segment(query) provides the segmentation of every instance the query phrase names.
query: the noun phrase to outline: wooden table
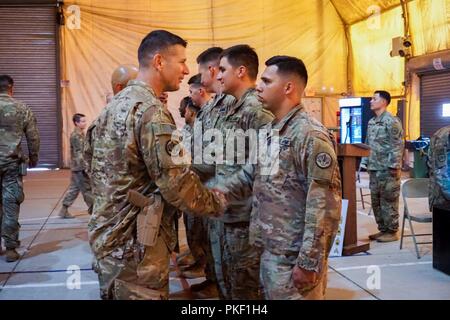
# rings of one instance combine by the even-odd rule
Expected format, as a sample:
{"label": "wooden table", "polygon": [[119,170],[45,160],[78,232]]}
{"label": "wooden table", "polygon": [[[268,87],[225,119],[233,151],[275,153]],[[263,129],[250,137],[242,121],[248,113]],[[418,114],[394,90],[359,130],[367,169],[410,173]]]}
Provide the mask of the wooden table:
{"label": "wooden table", "polygon": [[341,166],[341,173],[343,192],[343,199],[348,199],[348,208],[345,229],[343,252],[346,256],[370,250],[370,243],[367,241],[358,241],[357,230],[357,216],[356,193],[356,168],[357,158],[361,157],[365,157],[370,154],[370,150],[367,145],[357,144],[338,144],[338,156]]}

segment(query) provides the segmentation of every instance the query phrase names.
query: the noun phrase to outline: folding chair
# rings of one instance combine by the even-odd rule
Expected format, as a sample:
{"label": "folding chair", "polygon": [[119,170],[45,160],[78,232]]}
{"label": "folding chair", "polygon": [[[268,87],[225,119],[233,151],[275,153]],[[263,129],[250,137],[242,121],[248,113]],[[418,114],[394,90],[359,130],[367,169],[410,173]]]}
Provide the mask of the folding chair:
{"label": "folding chair", "polygon": [[[429,178],[418,178],[416,179],[409,179],[404,182],[402,186],[402,195],[404,203],[404,214],[403,218],[401,234],[400,249],[402,249],[403,241],[403,237],[412,237],[414,243],[417,256],[418,260],[421,258],[419,253],[418,244],[430,244],[433,242],[417,242],[416,237],[421,236],[429,236],[433,234],[415,234],[413,227],[412,221],[419,223],[432,223],[432,216],[428,209],[426,213],[416,214],[417,213],[412,214],[409,210],[407,199],[416,198],[428,198],[428,192]],[[412,233],[408,235],[404,235],[405,220],[408,220],[411,232]]]}
{"label": "folding chair", "polygon": [[[361,176],[360,178],[361,168],[362,170],[361,165],[360,165],[357,172],[356,187],[357,188],[359,189],[361,200],[357,200],[357,201],[361,201],[362,207],[365,211],[365,204],[367,204],[371,205],[371,201],[365,201],[364,198],[365,196],[369,196],[370,198],[370,193],[366,193],[366,194],[363,193],[363,189],[370,189],[369,181],[367,180],[363,182],[361,182]],[[368,215],[370,215],[372,211],[372,206],[369,211]]]}

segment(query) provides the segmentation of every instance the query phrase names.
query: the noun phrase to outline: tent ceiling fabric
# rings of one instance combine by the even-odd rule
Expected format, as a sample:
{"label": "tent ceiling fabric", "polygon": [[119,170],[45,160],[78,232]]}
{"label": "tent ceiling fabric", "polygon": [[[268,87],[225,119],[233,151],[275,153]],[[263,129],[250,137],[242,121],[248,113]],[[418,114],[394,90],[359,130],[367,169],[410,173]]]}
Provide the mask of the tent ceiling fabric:
{"label": "tent ceiling fabric", "polygon": [[[201,52],[211,46],[216,45],[224,47],[242,43],[248,44],[256,49],[260,60],[260,74],[264,68],[264,62],[273,55],[294,55],[303,59],[308,69],[310,77],[307,88],[320,93],[323,87],[336,93],[347,92],[347,46],[344,27],[341,20],[330,1],[284,0],[281,6],[279,0],[264,0],[252,1],[230,0],[113,0],[106,2],[102,0],[66,0],[63,6],[68,20],[68,7],[75,4],[80,10],[80,29],[70,29],[70,20],[62,30],[63,77],[71,82],[69,87],[63,89],[63,113],[64,125],[63,134],[65,159],[68,159],[68,138],[72,129],[71,115],[76,112],[85,113],[90,121],[96,117],[105,104],[105,97],[110,91],[110,77],[114,69],[120,64],[137,64],[137,49],[142,38],[149,32],[155,29],[166,29],[179,35],[188,40],[187,56],[190,76],[197,73],[196,57]],[[169,94],[169,108],[174,115],[179,126],[183,123],[178,114],[177,108],[182,97],[189,93],[185,79],[180,91]]]}
{"label": "tent ceiling fabric", "polygon": [[380,13],[385,11],[393,7],[400,5],[400,0],[330,0],[333,4],[339,14],[342,18],[345,24],[350,25],[367,18],[374,14],[377,7],[380,9]]}
{"label": "tent ceiling fabric", "polygon": [[[309,72],[308,92],[316,95],[347,92],[348,83],[352,83],[355,95],[369,95],[376,89],[385,89],[396,95],[403,94],[404,58],[389,56],[392,38],[404,35],[402,13],[399,0],[282,0],[114,0],[65,0],[64,5],[66,25],[61,28],[61,59],[62,79],[71,81],[69,85],[62,90],[63,134],[64,164],[68,163],[69,154],[68,141],[72,128],[71,115],[76,112],[85,113],[91,121],[96,117],[105,104],[105,97],[111,92],[110,77],[113,70],[120,64],[137,64],[137,49],[142,38],[151,30],[166,29],[178,34],[188,40],[187,56],[191,76],[197,72],[195,59],[200,52],[213,45],[225,47],[241,43],[247,43],[255,48],[260,58],[260,73],[264,68],[264,61],[274,55],[282,54],[297,56],[304,60]],[[408,5],[411,31],[415,56],[450,49],[450,0],[409,0]],[[179,91],[169,94],[169,106],[175,117],[179,126],[183,123],[177,111],[178,102],[189,92],[185,81]],[[325,125],[335,126],[335,110],[329,97],[323,110]],[[79,8],[80,28],[69,28],[74,18],[67,9],[73,5]],[[412,99],[411,122],[417,122],[418,99]],[[411,138],[419,136],[419,127],[411,130]],[[378,25],[376,19],[370,19],[379,8]],[[416,97],[418,93],[412,91],[412,96]]]}

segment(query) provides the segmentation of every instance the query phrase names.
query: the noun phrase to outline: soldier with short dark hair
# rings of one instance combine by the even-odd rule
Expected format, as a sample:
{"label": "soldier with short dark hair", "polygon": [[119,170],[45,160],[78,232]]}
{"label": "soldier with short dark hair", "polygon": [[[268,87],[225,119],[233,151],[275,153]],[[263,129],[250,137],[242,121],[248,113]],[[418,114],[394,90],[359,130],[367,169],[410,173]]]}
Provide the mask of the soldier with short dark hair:
{"label": "soldier with short dark hair", "polygon": [[31,109],[25,104],[13,98],[14,81],[9,75],[0,75],[0,188],[0,252],[1,250],[1,238],[3,238],[6,248],[6,262],[13,262],[18,260],[20,256],[16,250],[20,246],[19,235],[20,226],[18,221],[19,217],[20,205],[24,200],[22,177],[25,173],[20,169],[26,159],[22,152],[21,145],[21,141],[24,134],[27,140],[29,156],[29,167],[33,168],[37,166],[40,144],[39,132],[36,123],[36,119]]}
{"label": "soldier with short dark hair", "polygon": [[253,189],[253,198],[250,225],[250,242],[255,251],[263,252],[260,259],[260,275],[266,299],[286,300],[309,299],[320,299],[324,297],[327,281],[328,255],[338,228],[341,204],[341,182],[333,135],[326,128],[307,113],[301,101],[308,78],[306,68],[300,59],[287,56],[275,56],[266,61],[266,68],[256,89],[258,100],[276,116],[273,121],[262,128],[268,132],[266,158],[256,164],[248,164],[231,176],[223,176],[217,187],[225,192],[230,202],[241,194],[243,189],[248,188]]}
{"label": "soldier with short dark hair", "polygon": [[92,215],[93,199],[89,177],[85,170],[85,164],[83,154],[85,139],[85,135],[84,130],[87,124],[85,114],[77,113],[73,115],[72,121],[75,127],[70,137],[71,163],[71,181],[68,190],[65,195],[63,200],[63,204],[58,216],[62,218],[71,219],[75,217],[69,213],[68,209],[74,202],[81,191],[84,200],[88,208],[88,213]]}
{"label": "soldier with short dark hair", "polygon": [[[204,275],[208,281],[215,284],[215,278],[212,263],[213,260],[211,256],[207,222],[209,218],[192,215],[188,212],[184,212],[187,239],[189,247],[195,262],[187,267],[180,266],[181,275],[187,278],[197,278]],[[201,109],[207,105],[211,97],[202,84],[200,74],[196,74],[188,80],[190,98],[185,113],[185,118],[186,124],[182,131],[184,139],[183,138],[184,145],[191,153],[191,163],[193,154],[193,135],[194,125],[197,115]],[[217,297],[217,290],[212,290],[204,297]]]}
{"label": "soldier with short dark hair", "polygon": [[[250,149],[255,146],[250,146],[248,138],[242,148],[235,148],[236,136],[242,132],[247,133],[251,131],[258,132],[261,127],[273,120],[273,116],[271,112],[263,108],[262,103],[258,100],[255,88],[259,62],[258,57],[254,49],[247,45],[236,45],[223,51],[220,57],[219,71],[217,78],[221,84],[223,93],[231,95],[236,99],[235,103],[231,106],[221,124],[220,128],[223,134],[224,144],[223,148],[225,157],[223,163],[216,165],[216,179],[233,174],[241,169],[243,165],[236,160],[242,157],[246,163],[250,157]],[[231,201],[224,215],[220,218],[224,224],[223,251],[222,267],[226,270],[227,275],[225,280],[228,284],[231,299],[260,299],[262,296],[259,278],[259,250],[249,243],[249,229],[252,200],[252,190],[248,188],[243,190],[239,198]],[[229,149],[232,153],[228,154]]]}
{"label": "soldier with short dark hair", "polygon": [[[184,151],[177,136],[173,134],[176,129],[175,122],[167,107],[158,99],[162,92],[177,91],[183,79],[188,72],[185,53],[187,42],[178,36],[165,30],[156,30],[149,33],[142,41],[138,49],[139,73],[105,108],[98,119],[92,135],[96,137],[89,142],[92,151],[91,164],[91,176],[94,198],[94,210],[88,226],[89,240],[96,259],[102,299],[167,299],[169,291],[169,255],[178,247],[177,226],[179,210],[201,215],[216,215],[223,210],[224,203],[221,195],[207,190],[200,182],[198,177],[183,160]],[[137,192],[148,201],[143,208],[129,198],[130,191]],[[154,213],[160,220],[145,223]],[[147,239],[147,234],[152,234],[155,238]]]}
{"label": "soldier with short dark hair", "polygon": [[[215,95],[198,111],[194,124],[194,141],[202,141],[201,146],[197,142],[193,152],[193,158],[192,169],[199,174],[201,181],[207,186],[211,186],[215,178],[215,164],[207,163],[200,156],[201,161],[197,161],[198,155],[203,155],[204,151],[214,142],[212,136],[208,139],[206,133],[219,129],[229,109],[236,101],[234,97],[230,95],[222,93],[222,88],[220,82],[216,79],[219,72],[220,56],[224,49],[218,47],[211,47],[202,52],[197,58],[198,68],[201,84],[207,93]],[[230,299],[229,291],[225,283],[226,272],[223,268],[222,264],[223,250],[223,222],[218,219],[204,217],[203,223],[208,231],[207,239],[209,239],[209,243],[205,246],[207,262],[205,271],[206,275],[206,280],[200,283],[191,285],[191,291],[196,292],[198,296],[206,298],[211,296],[218,290],[220,299]]]}
{"label": "soldier with short dark hair", "polygon": [[381,242],[389,242],[398,240],[399,214],[398,210],[399,202],[402,159],[404,147],[402,126],[400,120],[392,115],[387,111],[387,107],[390,103],[391,97],[389,93],[383,90],[379,90],[374,92],[371,102],[371,109],[377,115],[369,121],[368,125],[366,142],[371,148],[369,157],[362,159],[362,165],[367,168],[370,176],[370,185],[372,209],[380,232],[369,235],[369,239]]}

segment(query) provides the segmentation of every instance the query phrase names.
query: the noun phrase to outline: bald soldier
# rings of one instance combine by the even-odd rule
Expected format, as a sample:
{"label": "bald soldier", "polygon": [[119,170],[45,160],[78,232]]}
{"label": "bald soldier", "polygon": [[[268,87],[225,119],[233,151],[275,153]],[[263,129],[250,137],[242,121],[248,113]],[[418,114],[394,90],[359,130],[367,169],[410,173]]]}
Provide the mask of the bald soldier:
{"label": "bald soldier", "polygon": [[[125,88],[128,82],[131,80],[136,78],[138,72],[138,68],[136,66],[132,65],[120,65],[120,66],[116,68],[113,72],[111,79],[111,83],[113,91],[113,95],[115,95]],[[112,98],[112,97],[106,102],[109,103]]]}
{"label": "bald soldier", "polygon": [[[98,262],[98,273],[102,297],[106,299],[167,299],[169,287],[169,256],[178,243],[177,234],[178,209],[196,214],[215,215],[223,210],[223,201],[220,195],[209,191],[201,184],[197,175],[188,169],[188,164],[178,161],[185,152],[180,146],[179,136],[173,134],[176,129],[175,122],[167,108],[158,98],[162,92],[177,91],[187,71],[185,50],[187,42],[176,35],[164,30],[156,30],[149,33],[142,41],[138,49],[139,71],[136,80],[132,80],[105,108],[97,121],[94,134],[96,138],[90,142],[92,150],[91,172],[94,197],[94,211],[88,226],[90,244]],[[141,205],[128,199],[127,194],[131,189],[152,201]],[[147,242],[145,235],[156,228],[156,237]],[[159,221],[150,220],[155,216],[160,217]]]}
{"label": "bald soldier", "polygon": [[[133,65],[119,65],[113,72],[111,78],[111,85],[113,92],[113,97],[107,97],[107,103],[111,102],[112,98],[126,87],[129,81],[135,79],[138,73],[138,68]],[[86,173],[90,176],[90,166],[92,159],[92,151],[90,143],[88,143],[94,139],[92,135],[98,119],[97,117],[88,128],[86,134],[86,136],[83,148],[83,152],[84,164]]]}
{"label": "bald soldier", "polygon": [[[232,200],[242,192],[243,187],[253,187],[253,202],[250,226],[250,241],[252,246],[261,248],[262,254],[261,258],[260,275],[266,299],[323,299],[327,281],[327,261],[332,242],[336,234],[340,217],[341,199],[341,181],[333,137],[324,126],[308,115],[301,101],[308,77],[306,69],[302,61],[294,57],[282,56],[275,56],[266,61],[266,68],[256,89],[259,101],[274,114],[275,120],[262,128],[269,133],[267,140],[268,159],[255,165],[248,164],[231,177],[223,177],[219,187],[228,194],[228,199]],[[277,132],[280,140],[275,139]]]}
{"label": "bald soldier", "polygon": [[18,221],[19,217],[20,205],[24,200],[22,177],[25,173],[20,169],[26,160],[26,156],[22,152],[21,144],[24,134],[27,140],[29,159],[29,167],[32,168],[37,165],[40,145],[40,139],[35,117],[31,109],[23,103],[13,98],[14,82],[10,76],[6,75],[0,75],[0,185],[0,252],[2,251],[1,244],[2,237],[6,247],[6,262],[13,262],[18,260],[20,256],[16,250],[20,246],[19,235],[20,225]]}

